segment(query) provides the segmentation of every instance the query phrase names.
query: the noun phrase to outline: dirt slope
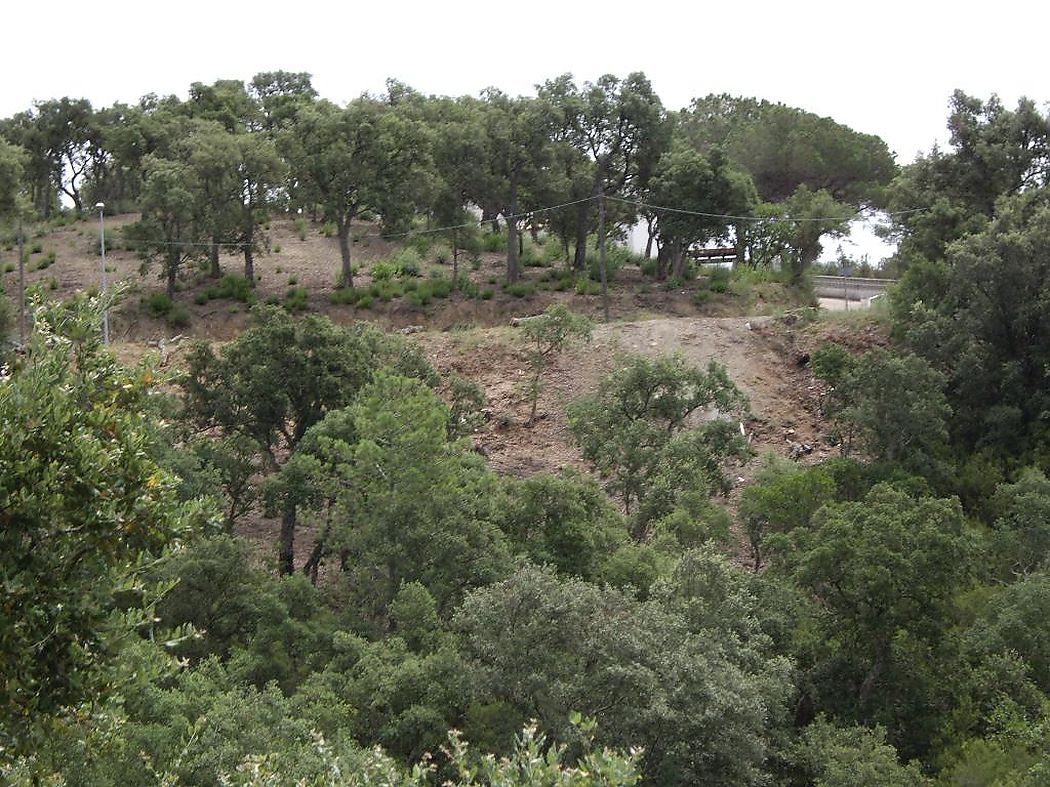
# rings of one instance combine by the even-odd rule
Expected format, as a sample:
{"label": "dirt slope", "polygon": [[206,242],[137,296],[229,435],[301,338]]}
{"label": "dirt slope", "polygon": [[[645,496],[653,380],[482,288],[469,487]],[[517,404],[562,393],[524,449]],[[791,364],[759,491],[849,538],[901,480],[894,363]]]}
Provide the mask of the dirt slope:
{"label": "dirt slope", "polygon": [[[526,358],[513,328],[420,335],[431,359],[442,371],[454,371],[479,383],[488,395],[492,415],[487,425],[476,437],[476,444],[499,472],[525,474],[583,465],[566,426],[565,407],[572,399],[593,389],[602,375],[610,371],[624,354],[654,355],[676,351],[695,364],[705,365],[713,358],[726,366],[731,377],[749,397],[753,417],[745,426],[759,455],[769,449],[787,455],[792,441],[817,445],[820,431],[814,391],[809,375],[797,363],[789,329],[769,318],[678,317],[599,325],[590,343],[563,353],[547,374],[539,405],[540,420],[531,427],[525,426],[529,410],[522,393]],[[813,458],[824,452],[819,446]]]}

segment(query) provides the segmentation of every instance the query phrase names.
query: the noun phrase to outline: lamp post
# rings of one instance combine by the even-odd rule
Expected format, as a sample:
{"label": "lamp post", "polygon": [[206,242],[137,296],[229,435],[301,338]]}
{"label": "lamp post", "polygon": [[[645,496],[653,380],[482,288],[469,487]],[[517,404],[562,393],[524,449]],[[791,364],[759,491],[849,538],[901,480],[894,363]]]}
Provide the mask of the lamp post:
{"label": "lamp post", "polygon": [[[106,252],[105,241],[103,212],[105,207],[103,202],[99,202],[94,206],[99,212],[100,234],[101,270],[101,293],[104,300],[107,294]],[[103,311],[103,323],[102,327],[103,335],[103,343],[108,345],[109,341],[108,307]]]}

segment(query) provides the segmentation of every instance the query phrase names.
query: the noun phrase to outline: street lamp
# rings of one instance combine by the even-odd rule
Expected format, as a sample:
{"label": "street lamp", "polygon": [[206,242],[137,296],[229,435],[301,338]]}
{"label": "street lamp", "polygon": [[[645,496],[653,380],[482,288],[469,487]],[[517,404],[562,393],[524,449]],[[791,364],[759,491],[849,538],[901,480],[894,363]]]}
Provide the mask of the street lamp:
{"label": "street lamp", "polygon": [[[99,212],[100,234],[101,270],[101,291],[104,301],[107,294],[107,288],[106,256],[103,211],[105,206],[103,202],[99,202],[94,206]],[[109,335],[108,306],[103,313],[103,340],[104,344],[109,344]]]}

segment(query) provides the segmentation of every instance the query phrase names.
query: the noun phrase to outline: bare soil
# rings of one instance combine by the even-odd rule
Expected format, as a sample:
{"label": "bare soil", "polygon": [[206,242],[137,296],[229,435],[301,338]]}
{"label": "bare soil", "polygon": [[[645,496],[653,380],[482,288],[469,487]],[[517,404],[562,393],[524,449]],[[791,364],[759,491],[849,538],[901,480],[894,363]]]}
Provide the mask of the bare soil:
{"label": "bare soil", "polygon": [[[292,220],[277,220],[270,227],[271,253],[256,258],[256,297],[283,299],[291,286],[306,288],[310,312],[326,314],[339,324],[366,319],[392,329],[418,325],[417,337],[433,364],[442,372],[453,371],[480,384],[489,400],[489,418],[473,439],[496,472],[522,475],[571,467],[587,469],[568,431],[564,408],[570,400],[588,391],[627,354],[681,353],[688,361],[705,365],[712,358],[723,364],[750,401],[751,417],[743,424],[757,456],[769,451],[788,456],[795,444],[806,444],[814,449],[800,461],[817,461],[833,452],[821,437],[826,429],[819,412],[821,390],[807,366],[809,354],[826,339],[838,340],[858,351],[887,341],[883,328],[861,316],[803,325],[792,316],[793,296],[772,284],[756,288],[746,297],[722,295],[697,304],[695,282],[673,290],[646,280],[635,266],[622,269],[610,289],[612,321],[598,326],[591,342],[562,353],[545,375],[536,422],[530,426],[523,388],[526,366],[524,348],[510,318],[537,314],[553,302],[565,302],[575,310],[601,319],[601,296],[542,290],[521,300],[500,291],[504,260],[500,253],[483,254],[477,271],[462,257],[460,269],[482,288],[495,290],[491,300],[468,299],[458,293],[419,309],[402,298],[364,310],[330,303],[340,259],[336,241],[311,224],[302,240]],[[132,292],[111,320],[116,347],[124,358],[135,361],[147,352],[159,352],[164,365],[175,365],[185,344],[175,334],[221,342],[233,338],[250,323],[246,305],[226,300],[195,304],[194,295],[214,282],[198,271],[181,279],[177,300],[191,311],[190,326],[177,329],[148,314],[141,304],[149,293],[163,290],[155,269],[144,271],[138,254],[123,248],[119,229],[138,217],[107,217],[109,282],[125,282]],[[41,250],[30,257],[27,280],[64,299],[99,284],[98,223],[84,220],[30,239],[27,249],[38,243]],[[370,263],[401,248],[374,236],[374,226],[355,226],[355,285],[368,286]],[[277,524],[259,517],[246,524],[246,533],[270,542]],[[229,253],[221,258],[225,271],[242,272],[243,258]],[[730,469],[741,486],[752,476],[756,463]],[[9,294],[17,288],[17,272],[4,272],[0,281]],[[430,260],[425,268],[451,276],[451,265]],[[544,269],[525,269],[526,279],[538,282]],[[303,555],[310,545],[309,533],[303,533],[297,550]],[[56,261],[45,269],[36,269],[51,250]],[[0,263],[14,262],[14,252],[0,252]]]}

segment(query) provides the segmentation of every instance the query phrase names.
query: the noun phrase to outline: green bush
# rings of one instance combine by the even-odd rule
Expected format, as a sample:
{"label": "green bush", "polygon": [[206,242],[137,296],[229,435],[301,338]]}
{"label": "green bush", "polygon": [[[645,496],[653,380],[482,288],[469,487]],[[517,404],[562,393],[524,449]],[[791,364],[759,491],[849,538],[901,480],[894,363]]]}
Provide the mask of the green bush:
{"label": "green bush", "polygon": [[29,250],[31,254],[41,253],[43,248],[41,242],[35,242],[31,245]]}
{"label": "green bush", "polygon": [[492,299],[495,293],[493,289],[486,289],[480,292],[480,298],[483,300],[488,300]]}
{"label": "green bush", "polygon": [[372,296],[365,292],[364,291],[357,300],[356,307],[362,309],[370,309],[373,303]]}
{"label": "green bush", "polygon": [[423,259],[422,254],[415,248],[410,246],[401,250],[391,258],[393,264],[397,275],[404,277],[417,277],[421,275]]}
{"label": "green bush", "polygon": [[334,222],[326,222],[321,226],[320,231],[323,236],[327,238],[335,237],[337,233],[337,229]]}
{"label": "green bush", "polygon": [[294,313],[306,310],[308,307],[308,293],[303,287],[293,287],[288,289],[284,305],[287,310]]}
{"label": "green bush", "polygon": [[174,304],[170,297],[164,292],[153,292],[144,300],[144,305],[148,313],[156,317],[168,315],[172,310]]}
{"label": "green bush", "polygon": [[334,290],[330,297],[330,303],[337,305],[352,305],[356,304],[362,292],[361,290],[348,288]]}
{"label": "green bush", "polygon": [[503,251],[507,248],[508,237],[505,232],[494,233],[489,231],[482,234],[481,239],[481,247],[484,251],[492,253]]}
{"label": "green bush", "polygon": [[225,299],[238,301],[250,305],[256,303],[256,297],[251,281],[238,274],[226,274],[218,283],[207,288],[195,297],[195,302],[199,304],[205,303],[211,300]]}
{"label": "green bush", "polygon": [[295,231],[301,241],[305,241],[308,225],[306,218],[297,218],[294,223]]}
{"label": "green bush", "polygon": [[16,267],[15,263],[9,262],[5,264],[3,269],[4,273],[9,273],[14,271]]}
{"label": "green bush", "polygon": [[386,281],[392,278],[396,273],[396,269],[394,265],[391,261],[384,259],[375,261],[370,269],[370,275],[374,282]]}
{"label": "green bush", "polygon": [[504,291],[517,298],[522,298],[534,295],[536,290],[536,286],[533,282],[525,281],[520,281],[512,284],[504,285]]}
{"label": "green bush", "polygon": [[277,254],[281,253],[282,248],[280,244],[275,244],[273,247],[273,251],[276,255]]}
{"label": "green bush", "polygon": [[575,292],[579,295],[601,295],[601,287],[600,283],[593,281],[586,277],[581,276],[576,279],[575,286]]}
{"label": "green bush", "polygon": [[723,294],[729,291],[732,274],[731,270],[727,268],[719,266],[709,266],[704,268],[704,272],[708,278],[707,289],[718,294]]}
{"label": "green bush", "polygon": [[290,276],[288,280],[288,285],[291,286],[296,286],[298,282],[297,277],[295,276]]}

